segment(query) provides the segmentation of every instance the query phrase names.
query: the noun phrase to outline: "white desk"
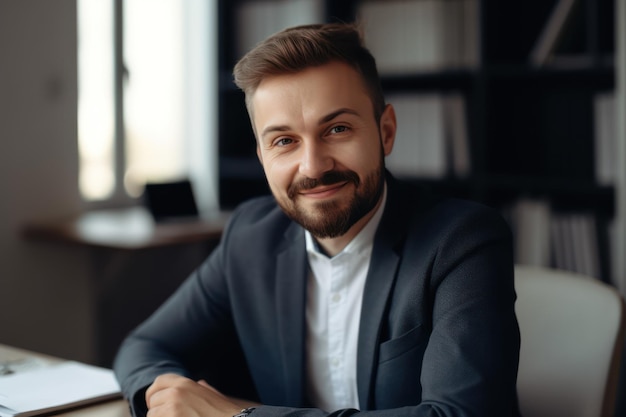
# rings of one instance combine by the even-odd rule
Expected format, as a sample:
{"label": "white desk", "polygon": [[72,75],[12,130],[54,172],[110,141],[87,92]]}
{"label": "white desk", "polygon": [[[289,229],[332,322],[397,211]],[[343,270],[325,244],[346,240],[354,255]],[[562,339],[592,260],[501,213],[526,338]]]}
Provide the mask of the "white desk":
{"label": "white desk", "polygon": [[131,415],[126,401],[122,400],[116,400],[76,409],[59,414],[55,414],[56,416],[71,417],[130,417]]}
{"label": "white desk", "polygon": [[131,415],[128,407],[128,403],[124,400],[115,400],[82,408],[59,414],[57,416],[70,417],[130,417]]}
{"label": "white desk", "polygon": [[[74,409],[70,411],[53,414],[66,417],[130,417],[131,415],[126,401],[122,399],[118,399]],[[21,349],[19,349],[0,344],[0,363],[16,362],[17,363],[22,360],[35,359],[52,363],[61,361],[61,359]]]}
{"label": "white desk", "polygon": [[216,212],[204,214],[195,219],[157,223],[153,220],[147,210],[141,207],[136,208],[104,210],[87,212],[79,216],[62,220],[34,223],[25,225],[22,231],[26,238],[36,240],[123,251],[129,251],[163,247],[168,247],[199,242],[213,244],[220,239],[224,227],[230,216],[230,212]]}

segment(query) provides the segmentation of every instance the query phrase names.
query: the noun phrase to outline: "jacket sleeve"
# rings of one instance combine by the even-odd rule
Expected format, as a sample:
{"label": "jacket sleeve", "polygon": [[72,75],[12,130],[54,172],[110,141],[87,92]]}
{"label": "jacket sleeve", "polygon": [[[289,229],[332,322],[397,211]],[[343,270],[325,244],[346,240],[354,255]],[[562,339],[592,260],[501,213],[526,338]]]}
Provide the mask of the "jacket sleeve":
{"label": "jacket sleeve", "polygon": [[[319,409],[283,407],[279,404],[259,406],[250,417],[289,416],[314,417],[359,415],[363,417],[446,417],[505,417],[517,415],[515,387],[519,349],[519,333],[514,311],[515,292],[513,282],[512,242],[510,232],[502,219],[491,211],[471,206],[450,204],[437,207],[432,216],[411,227],[402,255],[408,281],[396,283],[399,300],[392,300],[401,317],[389,318],[388,326],[410,320],[411,286],[422,286],[425,294],[417,298],[425,305],[428,339],[418,356],[405,350],[376,364],[370,404],[361,404],[362,410],[345,409],[328,412]],[[129,336],[121,347],[114,367],[124,394],[130,400],[135,416],[146,412],[142,392],[160,373],[171,372],[194,378],[199,374],[227,394],[256,399],[234,329],[229,301],[227,280],[223,277],[224,245],[220,245],[210,257],[157,312]],[[416,373],[417,384],[408,384],[396,376],[407,374],[405,356],[416,356],[421,367],[409,368],[408,373]],[[397,391],[410,391],[415,401],[391,406],[385,403]],[[380,342],[392,344],[405,334],[401,331]],[[211,358],[211,369],[203,369],[207,357]],[[236,375],[236,381],[228,381],[228,375]]]}
{"label": "jacket sleeve", "polygon": [[144,322],[128,335],[122,343],[114,361],[113,368],[124,395],[129,402],[133,416],[143,416],[147,412],[144,396],[145,391],[158,375],[172,373],[195,379],[202,378],[223,392],[246,398],[255,398],[244,358],[233,326],[226,283],[222,273],[223,251],[221,244],[212,253],[164,304]]}
{"label": "jacket sleeve", "polygon": [[436,242],[428,258],[429,277],[427,291],[431,306],[431,334],[425,350],[421,373],[422,391],[421,412],[414,415],[469,416],[515,416],[519,414],[516,391],[516,386],[520,341],[519,329],[514,308],[516,297],[514,283],[512,237],[509,227],[497,212],[472,203],[457,208],[451,203],[436,208],[444,226],[432,233]]}

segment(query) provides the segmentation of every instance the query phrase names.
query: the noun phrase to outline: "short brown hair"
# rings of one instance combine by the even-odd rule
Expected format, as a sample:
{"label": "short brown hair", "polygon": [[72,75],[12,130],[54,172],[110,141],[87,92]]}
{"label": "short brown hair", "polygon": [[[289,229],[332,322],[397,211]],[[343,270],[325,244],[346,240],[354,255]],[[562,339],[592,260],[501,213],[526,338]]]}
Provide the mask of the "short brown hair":
{"label": "short brown hair", "polygon": [[263,41],[241,58],[234,68],[234,79],[237,86],[245,92],[248,110],[251,110],[249,100],[263,79],[269,76],[296,73],[310,67],[320,66],[333,61],[341,61],[351,66],[361,75],[374,107],[374,116],[378,122],[384,109],[385,104],[379,77],[374,58],[364,45],[361,34],[354,24],[329,23],[298,26],[282,30]]}

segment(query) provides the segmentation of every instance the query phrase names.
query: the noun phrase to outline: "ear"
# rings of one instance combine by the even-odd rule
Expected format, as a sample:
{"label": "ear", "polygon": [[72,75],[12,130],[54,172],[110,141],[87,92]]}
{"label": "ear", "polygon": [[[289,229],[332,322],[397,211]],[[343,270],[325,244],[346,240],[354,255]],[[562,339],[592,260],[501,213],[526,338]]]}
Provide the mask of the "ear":
{"label": "ear", "polygon": [[385,156],[389,155],[393,148],[397,128],[395,110],[391,104],[387,104],[381,116],[380,121],[380,132],[382,144]]}

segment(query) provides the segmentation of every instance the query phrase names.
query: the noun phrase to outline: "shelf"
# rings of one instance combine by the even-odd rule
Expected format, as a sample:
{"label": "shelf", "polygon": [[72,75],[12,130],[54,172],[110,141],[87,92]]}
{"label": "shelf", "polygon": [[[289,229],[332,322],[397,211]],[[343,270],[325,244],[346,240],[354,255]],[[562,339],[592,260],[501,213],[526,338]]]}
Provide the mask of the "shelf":
{"label": "shelf", "polygon": [[423,72],[414,74],[396,75],[381,75],[381,81],[384,91],[390,91],[406,90],[409,91],[436,91],[463,90],[469,88],[479,73],[474,70],[441,70],[443,71]]}
{"label": "shelf", "polygon": [[615,191],[613,186],[602,186],[590,181],[579,181],[555,178],[520,176],[488,175],[490,176],[474,176],[467,178],[458,178],[450,177],[438,179],[412,178],[400,178],[421,187],[427,188],[438,194],[461,198],[467,198],[480,201],[496,208],[505,206],[515,201],[521,197],[547,199],[558,211],[592,211],[609,217],[613,216],[615,209]]}
{"label": "shelf", "polygon": [[590,181],[579,181],[570,179],[543,177],[499,176],[490,176],[477,181],[483,182],[483,186],[494,199],[507,200],[517,199],[521,197],[542,198],[549,200],[554,208],[560,211],[594,211],[612,218],[615,208],[615,192],[613,186],[603,186]]}
{"label": "shelf", "polygon": [[515,83],[534,83],[541,86],[564,87],[588,87],[613,89],[615,84],[615,77],[613,65],[608,64],[604,65],[575,67],[553,67],[537,68],[526,65],[521,66],[517,65],[492,65],[487,67],[482,70],[482,76],[487,80],[492,82]]}

